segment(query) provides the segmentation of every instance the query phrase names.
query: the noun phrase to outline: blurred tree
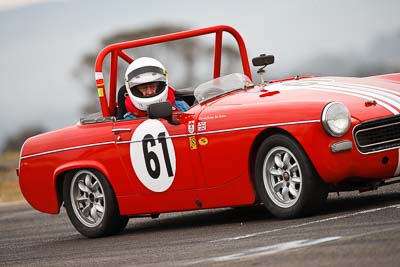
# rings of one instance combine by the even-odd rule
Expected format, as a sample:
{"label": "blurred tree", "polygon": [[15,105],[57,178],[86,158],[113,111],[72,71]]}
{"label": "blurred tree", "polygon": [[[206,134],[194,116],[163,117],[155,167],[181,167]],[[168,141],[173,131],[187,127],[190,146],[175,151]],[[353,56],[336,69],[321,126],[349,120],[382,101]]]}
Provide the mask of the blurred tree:
{"label": "blurred tree", "polygon": [[[153,57],[161,61],[168,70],[169,80],[170,84],[175,88],[192,87],[201,82],[211,79],[213,71],[212,66],[214,42],[214,37],[211,37],[211,42],[205,42],[210,39],[211,35],[207,37],[199,37],[131,49],[126,51],[131,57],[136,58],[143,56],[148,56]],[[75,76],[84,84],[89,96],[87,102],[82,109],[85,114],[93,113],[100,110],[98,100],[94,79],[94,66],[98,51],[92,53],[88,53],[83,56],[79,66],[74,71]],[[184,27],[171,25],[156,25],[139,30],[119,32],[105,38],[101,42],[102,48],[110,44],[178,32],[186,30]],[[224,38],[223,55],[223,68],[222,73],[232,73],[240,63],[239,50],[228,42],[228,46]],[[118,79],[117,88],[123,85],[125,70],[128,65],[125,61],[120,59],[118,63]],[[107,89],[107,76],[109,72],[109,58],[106,58],[103,65],[103,72],[105,75]]]}
{"label": "blurred tree", "polygon": [[6,139],[4,148],[2,149],[2,153],[20,151],[21,148],[26,139],[27,139],[32,136],[45,132],[46,130],[40,126],[32,126],[21,130],[17,135],[14,135],[10,136]]}
{"label": "blurred tree", "polygon": [[302,75],[327,76],[341,76],[364,77],[392,73],[400,73],[400,29],[395,30],[397,31],[387,33],[386,35],[377,36],[365,52],[361,49],[348,51],[340,54],[335,54],[328,52],[322,54],[318,54],[289,71],[289,76]]}
{"label": "blurred tree", "polygon": [[400,29],[396,29],[398,30],[387,34],[376,37],[376,38],[370,47],[365,57],[361,58],[363,63],[359,63],[359,67],[354,70],[354,75],[360,77],[370,76],[383,74],[394,73],[400,73]]}

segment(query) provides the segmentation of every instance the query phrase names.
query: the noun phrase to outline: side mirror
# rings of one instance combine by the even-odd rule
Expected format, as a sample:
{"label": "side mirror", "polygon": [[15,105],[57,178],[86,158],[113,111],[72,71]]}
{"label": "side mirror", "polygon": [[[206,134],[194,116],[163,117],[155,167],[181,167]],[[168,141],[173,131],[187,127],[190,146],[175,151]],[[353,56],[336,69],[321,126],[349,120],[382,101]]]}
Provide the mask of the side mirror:
{"label": "side mirror", "polygon": [[253,67],[254,66],[265,66],[270,65],[274,63],[274,56],[272,55],[261,54],[260,56],[252,58]]}
{"label": "side mirror", "polygon": [[162,118],[167,120],[170,124],[176,125],[180,125],[179,121],[172,119],[172,106],[170,102],[166,101],[164,102],[156,103],[149,105],[147,112],[150,119],[158,119]]}

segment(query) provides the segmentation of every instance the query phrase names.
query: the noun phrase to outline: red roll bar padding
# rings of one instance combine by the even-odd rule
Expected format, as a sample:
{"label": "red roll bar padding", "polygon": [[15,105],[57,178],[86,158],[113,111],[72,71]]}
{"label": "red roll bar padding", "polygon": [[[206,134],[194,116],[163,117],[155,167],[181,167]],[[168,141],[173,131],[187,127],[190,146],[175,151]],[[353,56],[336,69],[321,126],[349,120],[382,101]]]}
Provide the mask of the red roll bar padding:
{"label": "red roll bar padding", "polygon": [[[214,33],[216,34],[214,53],[214,78],[220,77],[221,69],[222,39],[223,32],[229,32],[236,40],[238,45],[242,63],[243,72],[252,80],[246,47],[241,35],[232,27],[224,25],[218,25],[199,29],[191,30],[169,34],[113,44],[109,45],[100,51],[96,59],[95,66],[95,76],[102,113],[104,117],[115,115],[116,95],[117,76],[118,66],[118,58],[121,58],[130,64],[133,60],[130,56],[123,52],[123,50],[160,43],[199,36]],[[107,98],[102,67],[103,67],[103,61],[108,54],[111,54],[111,61],[109,81],[110,81],[109,99],[109,103],[107,103]]]}

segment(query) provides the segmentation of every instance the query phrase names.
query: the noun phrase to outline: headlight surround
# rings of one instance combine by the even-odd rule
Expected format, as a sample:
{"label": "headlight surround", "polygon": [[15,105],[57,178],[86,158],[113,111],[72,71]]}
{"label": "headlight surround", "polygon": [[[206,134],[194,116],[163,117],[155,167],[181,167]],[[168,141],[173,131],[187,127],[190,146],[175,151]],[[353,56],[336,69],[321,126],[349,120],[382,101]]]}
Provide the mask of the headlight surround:
{"label": "headlight surround", "polygon": [[349,130],[351,123],[350,117],[350,113],[346,106],[339,102],[331,102],[325,106],[323,110],[321,119],[323,127],[328,134],[334,137],[340,137],[344,135]]}

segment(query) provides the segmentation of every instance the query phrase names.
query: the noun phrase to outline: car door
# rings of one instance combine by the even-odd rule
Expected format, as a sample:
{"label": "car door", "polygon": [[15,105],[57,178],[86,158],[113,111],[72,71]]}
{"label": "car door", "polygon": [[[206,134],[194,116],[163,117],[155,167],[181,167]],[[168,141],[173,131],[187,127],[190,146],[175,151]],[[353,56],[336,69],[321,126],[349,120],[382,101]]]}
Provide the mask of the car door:
{"label": "car door", "polygon": [[195,165],[198,156],[197,151],[192,150],[190,146],[190,133],[188,133],[188,121],[191,121],[184,114],[180,117],[180,125],[173,125],[163,119],[159,119],[139,118],[130,120],[116,121],[112,130],[115,136],[115,141],[126,172],[132,183],[134,189],[135,201],[141,201],[148,204],[156,202],[158,211],[187,209],[196,207],[196,201],[197,197],[195,191],[199,186],[200,177],[196,176]]}

